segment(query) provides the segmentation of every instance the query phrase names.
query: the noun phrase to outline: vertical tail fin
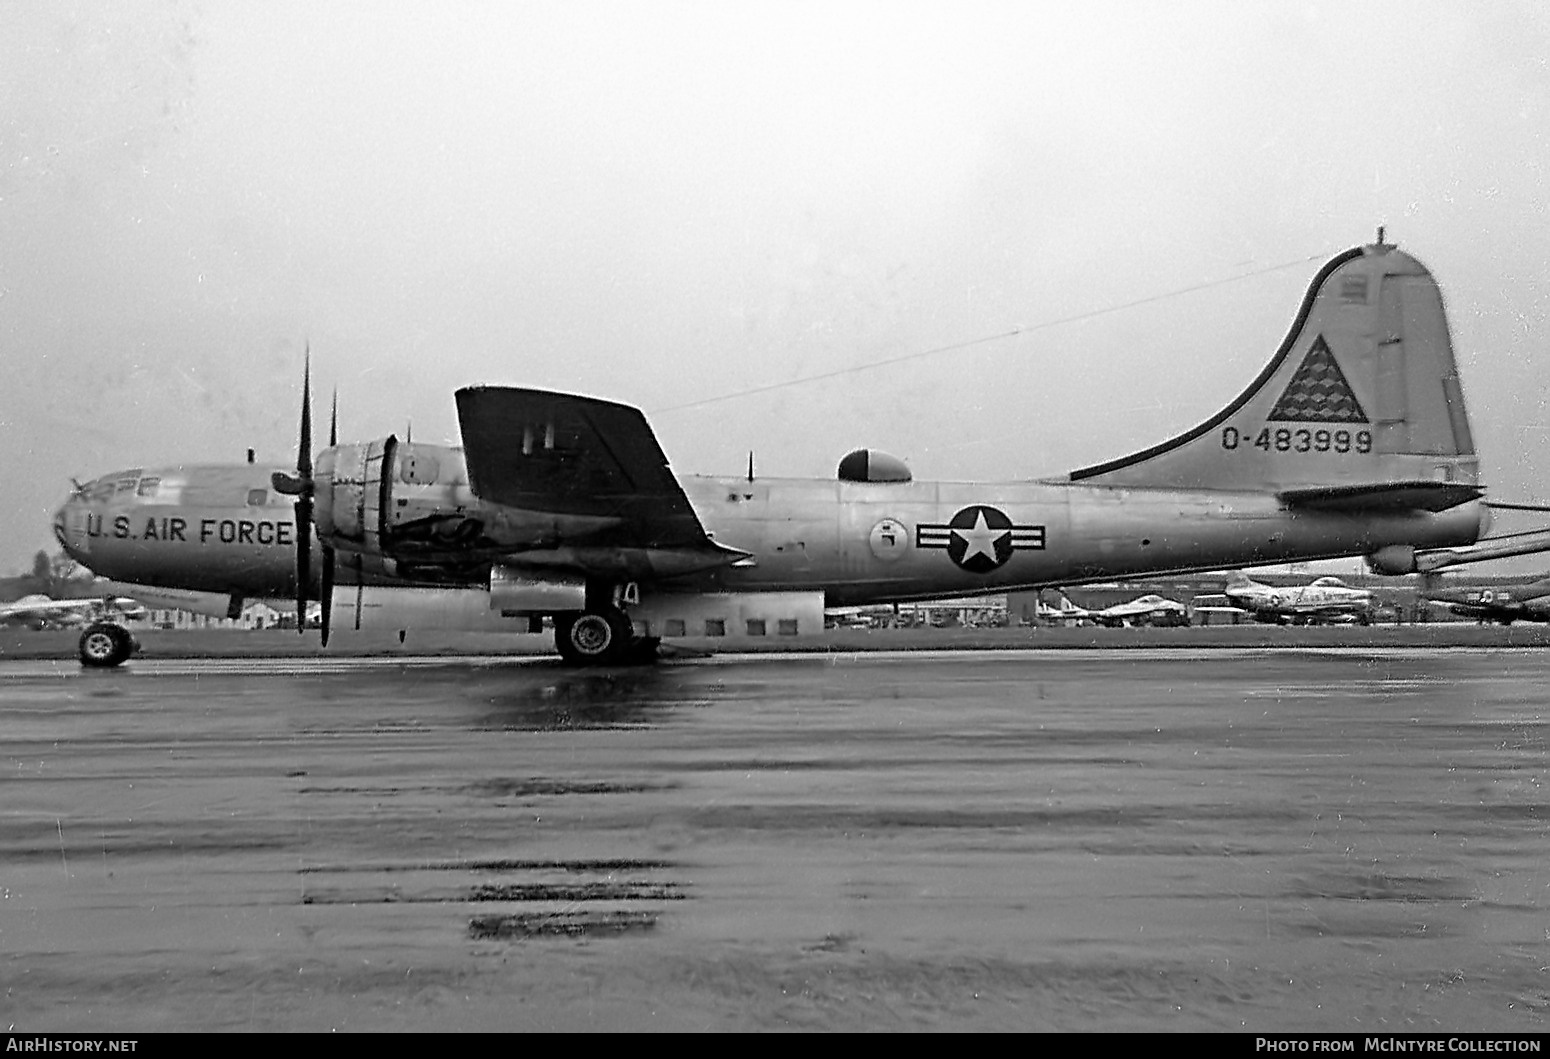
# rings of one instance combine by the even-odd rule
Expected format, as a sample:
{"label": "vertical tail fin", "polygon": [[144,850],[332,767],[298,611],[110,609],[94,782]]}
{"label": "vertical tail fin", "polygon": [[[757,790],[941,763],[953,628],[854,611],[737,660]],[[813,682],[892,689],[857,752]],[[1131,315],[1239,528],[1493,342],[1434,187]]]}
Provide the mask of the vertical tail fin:
{"label": "vertical tail fin", "polygon": [[1367,494],[1376,486],[1402,498],[1397,503],[1437,510],[1477,496],[1478,467],[1440,289],[1426,268],[1412,257],[1382,242],[1344,252],[1326,264],[1315,277],[1286,339],[1259,377],[1226,408],[1189,432],[1139,453],[1072,472],[1070,480],[1099,485],[1273,491],[1298,498]]}

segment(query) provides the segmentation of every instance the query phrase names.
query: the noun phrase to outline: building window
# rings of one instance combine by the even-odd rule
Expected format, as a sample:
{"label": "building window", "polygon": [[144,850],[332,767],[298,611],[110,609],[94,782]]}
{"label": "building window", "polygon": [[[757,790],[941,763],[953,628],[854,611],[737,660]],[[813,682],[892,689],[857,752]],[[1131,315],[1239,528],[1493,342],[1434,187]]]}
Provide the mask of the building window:
{"label": "building window", "polygon": [[725,621],[722,619],[706,619],[705,624],[705,635],[709,637],[720,637],[725,636]]}
{"label": "building window", "polygon": [[780,619],[778,623],[778,634],[784,636],[793,636],[798,635],[798,620],[793,618],[791,619]]}
{"label": "building window", "polygon": [[747,619],[747,634],[750,636],[762,636],[766,635],[766,622],[762,619]]}

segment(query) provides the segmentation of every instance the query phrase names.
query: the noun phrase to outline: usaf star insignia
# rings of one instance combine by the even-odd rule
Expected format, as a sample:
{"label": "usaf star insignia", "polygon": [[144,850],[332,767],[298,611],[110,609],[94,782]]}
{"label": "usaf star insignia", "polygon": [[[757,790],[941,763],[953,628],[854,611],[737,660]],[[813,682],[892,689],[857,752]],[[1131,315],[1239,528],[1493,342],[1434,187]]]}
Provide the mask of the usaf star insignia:
{"label": "usaf star insignia", "polygon": [[916,528],[916,547],[923,549],[944,549],[955,564],[970,573],[986,574],[1005,564],[1016,550],[1044,550],[1045,527],[1041,525],[1014,525],[1008,516],[997,508],[985,505],[971,505],[960,510],[945,524],[918,524]]}

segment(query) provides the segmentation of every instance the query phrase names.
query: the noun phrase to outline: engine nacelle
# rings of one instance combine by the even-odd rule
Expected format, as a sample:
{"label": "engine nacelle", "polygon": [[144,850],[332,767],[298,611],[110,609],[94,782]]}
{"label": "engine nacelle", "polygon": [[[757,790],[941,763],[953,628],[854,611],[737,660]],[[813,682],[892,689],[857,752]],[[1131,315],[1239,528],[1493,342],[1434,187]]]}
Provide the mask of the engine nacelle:
{"label": "engine nacelle", "polygon": [[[534,509],[485,502],[475,495],[469,483],[463,450],[454,447],[405,443],[391,436],[378,441],[330,447],[319,455],[314,473],[314,519],[319,538],[344,554],[379,557],[404,577],[454,582],[482,581],[491,562],[521,552],[524,566],[545,568],[541,580],[546,584],[581,570],[618,582],[676,576],[724,565],[745,554],[712,546],[665,548],[590,545],[588,541],[618,526],[621,516],[543,510],[544,493],[534,490]],[[580,607],[543,605],[503,608],[546,613]]]}
{"label": "engine nacelle", "polygon": [[482,501],[469,486],[463,450],[454,447],[406,443],[390,436],[379,441],[330,447],[319,455],[314,473],[314,518],[319,538],[342,552],[382,557],[395,563],[400,576],[451,581],[483,580],[485,563],[515,552],[531,553],[531,562],[560,570],[584,568],[599,573],[612,561],[619,569],[607,571],[622,581],[644,576],[670,576],[726,563],[726,556],[707,549],[588,549],[584,541],[613,527],[620,519],[609,515],[583,515],[516,508]]}
{"label": "engine nacelle", "polygon": [[469,489],[462,452],[452,447],[403,443],[391,436],[381,440],[333,447],[320,454],[314,476],[315,520],[319,536],[341,550],[380,554],[419,561],[464,558],[478,551],[486,520],[478,500]]}

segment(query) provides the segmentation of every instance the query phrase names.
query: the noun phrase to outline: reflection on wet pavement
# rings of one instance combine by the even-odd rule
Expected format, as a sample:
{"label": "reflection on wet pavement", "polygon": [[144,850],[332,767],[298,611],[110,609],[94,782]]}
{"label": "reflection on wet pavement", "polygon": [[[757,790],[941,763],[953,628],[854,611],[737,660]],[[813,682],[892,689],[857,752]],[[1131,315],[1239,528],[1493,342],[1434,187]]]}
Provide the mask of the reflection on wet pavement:
{"label": "reflection on wet pavement", "polygon": [[1550,871],[1544,864],[1547,661],[1530,651],[1243,653],[1093,652],[693,661],[644,670],[576,672],[544,664],[285,666],[147,665],[113,680],[0,667],[0,722],[7,733],[0,968],[14,1022],[31,1030],[693,1028],[954,1029],[1538,1030],[1550,1003]]}

